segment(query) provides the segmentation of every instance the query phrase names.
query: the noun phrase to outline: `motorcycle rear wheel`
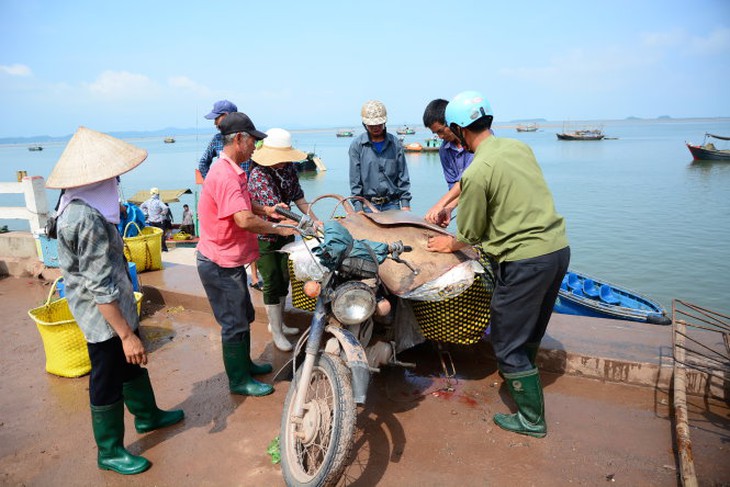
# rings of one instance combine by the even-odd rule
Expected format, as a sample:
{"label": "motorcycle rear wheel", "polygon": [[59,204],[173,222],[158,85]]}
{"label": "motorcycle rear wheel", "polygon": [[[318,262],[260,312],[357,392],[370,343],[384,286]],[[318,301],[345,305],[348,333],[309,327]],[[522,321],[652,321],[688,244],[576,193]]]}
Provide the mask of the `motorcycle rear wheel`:
{"label": "motorcycle rear wheel", "polygon": [[295,384],[302,386],[299,382],[301,371],[297,372],[296,379],[290,387],[285,400],[280,433],[281,463],[283,476],[287,486],[331,486],[336,484],[344,470],[352,447],[355,428],[356,406],[353,397],[350,372],[340,357],[325,353],[322,353],[315,364],[311,380],[307,387],[304,416],[301,422],[295,422],[290,419],[296,392]]}

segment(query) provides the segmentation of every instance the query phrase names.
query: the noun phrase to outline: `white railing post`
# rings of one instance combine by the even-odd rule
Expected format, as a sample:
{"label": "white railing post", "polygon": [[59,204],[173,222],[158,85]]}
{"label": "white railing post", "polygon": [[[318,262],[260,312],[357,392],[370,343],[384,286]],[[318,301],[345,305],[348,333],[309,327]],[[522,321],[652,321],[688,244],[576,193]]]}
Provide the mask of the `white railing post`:
{"label": "white railing post", "polygon": [[28,220],[30,224],[31,231],[35,236],[44,228],[49,215],[49,208],[43,176],[27,176],[22,178],[21,182],[25,199],[25,204],[28,211]]}

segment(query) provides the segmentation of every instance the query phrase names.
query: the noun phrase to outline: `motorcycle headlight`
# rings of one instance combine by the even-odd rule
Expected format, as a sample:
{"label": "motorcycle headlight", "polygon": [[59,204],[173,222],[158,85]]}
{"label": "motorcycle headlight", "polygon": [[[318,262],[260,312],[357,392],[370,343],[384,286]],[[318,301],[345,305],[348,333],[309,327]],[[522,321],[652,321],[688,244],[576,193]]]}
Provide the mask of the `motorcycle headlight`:
{"label": "motorcycle headlight", "polygon": [[346,325],[354,325],[362,322],[368,319],[374,313],[376,306],[376,301],[374,291],[367,285],[358,281],[352,281],[344,284],[337,288],[332,304],[332,311],[338,321]]}

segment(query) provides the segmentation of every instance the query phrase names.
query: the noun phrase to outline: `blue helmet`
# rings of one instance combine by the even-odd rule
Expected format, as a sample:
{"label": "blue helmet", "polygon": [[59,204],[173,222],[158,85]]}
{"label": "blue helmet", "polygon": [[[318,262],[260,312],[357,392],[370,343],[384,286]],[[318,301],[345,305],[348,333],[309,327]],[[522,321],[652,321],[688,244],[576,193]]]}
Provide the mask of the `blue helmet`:
{"label": "blue helmet", "polygon": [[493,112],[489,103],[485,97],[479,92],[475,91],[464,91],[455,96],[448,104],[445,111],[445,118],[448,127],[454,124],[460,127],[467,127],[480,118],[487,116],[493,116]]}

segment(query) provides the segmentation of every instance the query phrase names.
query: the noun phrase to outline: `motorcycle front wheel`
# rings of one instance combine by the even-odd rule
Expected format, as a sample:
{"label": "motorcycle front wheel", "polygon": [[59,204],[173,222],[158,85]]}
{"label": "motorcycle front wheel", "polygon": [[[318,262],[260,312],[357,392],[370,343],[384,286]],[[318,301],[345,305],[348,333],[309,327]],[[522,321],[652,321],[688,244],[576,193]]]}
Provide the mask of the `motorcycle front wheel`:
{"label": "motorcycle front wheel", "polygon": [[[288,486],[330,486],[336,484],[343,472],[352,447],[355,428],[356,407],[353,397],[350,372],[340,357],[323,352],[317,360],[309,384],[300,384],[301,371],[298,371],[285,399],[280,436],[281,463],[284,480]],[[304,417],[300,420],[295,420],[292,416],[293,405],[297,387],[307,387],[304,409]]]}

